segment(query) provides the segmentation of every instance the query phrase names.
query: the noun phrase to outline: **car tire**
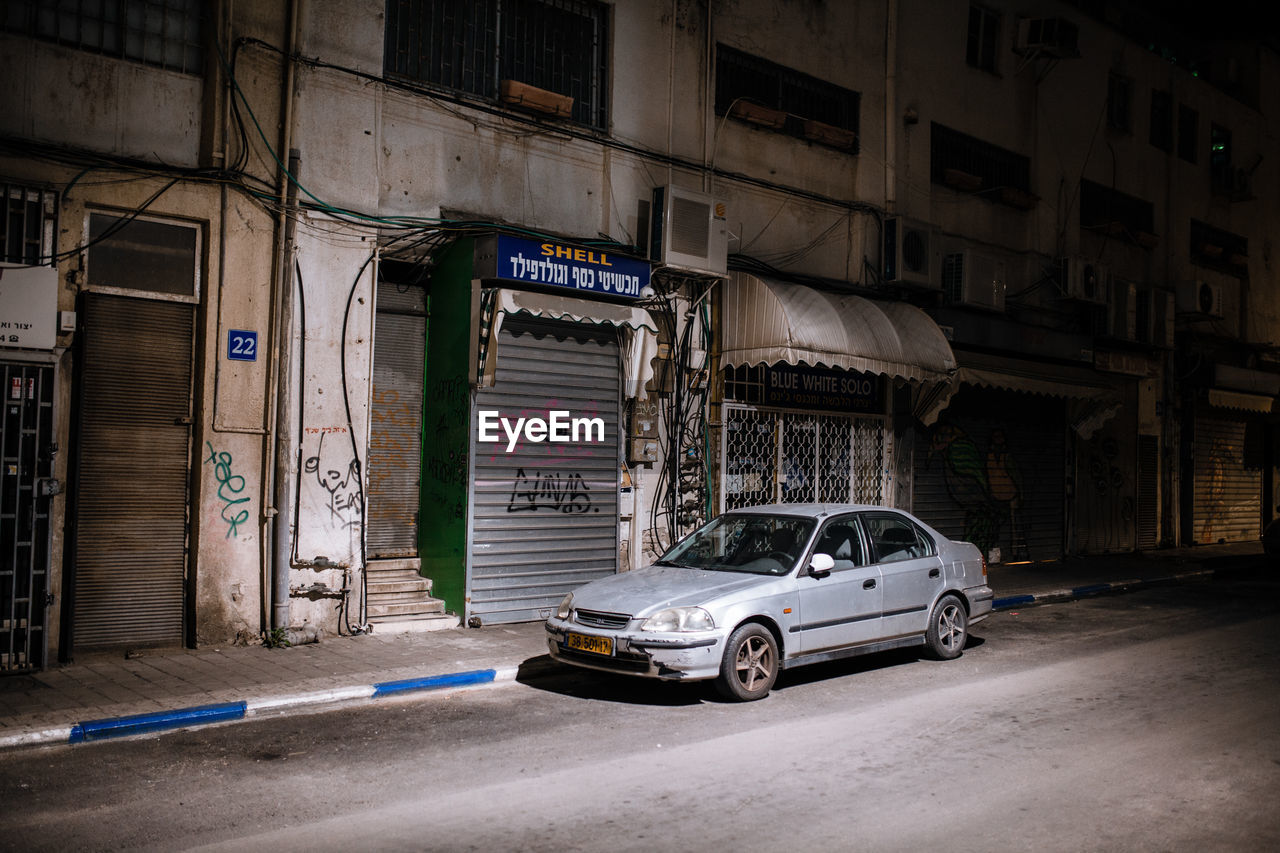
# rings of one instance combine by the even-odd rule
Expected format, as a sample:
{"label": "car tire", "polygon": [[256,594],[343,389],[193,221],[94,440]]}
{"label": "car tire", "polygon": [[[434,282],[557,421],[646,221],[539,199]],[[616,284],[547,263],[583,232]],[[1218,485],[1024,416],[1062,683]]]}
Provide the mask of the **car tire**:
{"label": "car tire", "polygon": [[717,689],[726,698],[737,701],[751,701],[760,699],[768,694],[776,680],[779,669],[778,646],[771,632],[759,623],[747,623],[737,628],[730,636],[723,653],[719,676],[716,682]]}
{"label": "car tire", "polygon": [[968,638],[968,615],[962,602],[954,595],[949,594],[943,596],[936,604],[930,616],[926,637],[927,644],[930,654],[938,660],[951,660],[960,656]]}

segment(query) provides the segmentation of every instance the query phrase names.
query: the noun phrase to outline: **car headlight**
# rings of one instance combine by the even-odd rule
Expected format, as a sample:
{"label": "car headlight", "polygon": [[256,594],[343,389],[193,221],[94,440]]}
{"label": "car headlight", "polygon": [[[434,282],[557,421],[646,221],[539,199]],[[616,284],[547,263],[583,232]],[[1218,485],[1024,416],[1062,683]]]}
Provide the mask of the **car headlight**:
{"label": "car headlight", "polygon": [[648,618],[641,626],[639,630],[654,632],[685,632],[709,630],[715,627],[714,621],[709,613],[700,607],[673,607],[661,611]]}
{"label": "car headlight", "polygon": [[557,612],[557,618],[564,620],[568,619],[572,609],[573,595],[571,593],[566,595],[559,605]]}

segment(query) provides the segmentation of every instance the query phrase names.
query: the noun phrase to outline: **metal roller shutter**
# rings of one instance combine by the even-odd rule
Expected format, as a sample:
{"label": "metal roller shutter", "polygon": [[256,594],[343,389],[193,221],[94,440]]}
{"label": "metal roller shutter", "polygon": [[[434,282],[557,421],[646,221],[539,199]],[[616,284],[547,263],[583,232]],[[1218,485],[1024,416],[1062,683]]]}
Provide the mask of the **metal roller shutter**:
{"label": "metal roller shutter", "polygon": [[1193,461],[1194,492],[1193,541],[1198,544],[1253,541],[1259,539],[1261,526],[1262,467],[1248,467],[1246,459],[1247,421],[1242,417],[1233,417],[1228,414],[1197,411],[1194,424]]}
{"label": "metal roller shutter", "polygon": [[[916,446],[914,462],[914,513],[948,537],[975,542],[986,553],[999,547],[1002,561],[1056,559],[1063,553],[1065,476],[1065,414],[1060,400],[1037,397],[1033,406],[1025,396],[983,389],[965,389]],[[1000,419],[990,417],[987,412],[1001,412]]]}
{"label": "metal roller shutter", "polygon": [[417,544],[426,317],[424,288],[380,281],[378,285],[374,355],[369,458],[369,505],[367,521],[367,542],[371,558],[416,556]]}
{"label": "metal roller shutter", "polygon": [[79,448],[76,494],[74,643],[77,648],[126,645],[180,645],[184,638],[184,598],[186,570],[192,356],[194,306],[186,303],[144,300],[90,293],[85,295],[83,328],[84,363],[81,376]]}
{"label": "metal roller shutter", "polygon": [[[614,573],[617,568],[619,457],[619,350],[612,327],[598,328],[507,317],[499,335],[496,385],[477,394],[477,411],[496,410],[507,418],[536,417],[547,419],[551,410],[566,410],[571,417],[600,418],[604,424],[604,442],[563,443],[522,441],[508,454],[505,432],[499,444],[475,441],[470,613],[484,624],[545,619],[567,592],[588,581]],[[478,415],[472,427],[478,437]]]}

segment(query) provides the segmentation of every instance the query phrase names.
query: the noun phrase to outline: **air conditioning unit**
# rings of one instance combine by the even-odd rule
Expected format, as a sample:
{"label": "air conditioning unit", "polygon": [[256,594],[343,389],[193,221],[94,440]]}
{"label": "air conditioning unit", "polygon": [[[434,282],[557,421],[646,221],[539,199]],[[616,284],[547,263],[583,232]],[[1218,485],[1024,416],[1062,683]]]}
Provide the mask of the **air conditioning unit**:
{"label": "air conditioning unit", "polygon": [[937,229],[933,226],[903,217],[887,217],[884,222],[883,281],[890,283],[903,284],[935,289],[940,285],[940,264],[939,237]]}
{"label": "air conditioning unit", "polygon": [[1107,304],[1111,278],[1110,270],[1104,265],[1090,261],[1079,256],[1063,257],[1059,262],[1062,273],[1062,287],[1067,298],[1095,304]]}
{"label": "air conditioning unit", "polygon": [[1014,51],[1020,54],[1038,53],[1042,55],[1060,58],[1076,57],[1080,55],[1078,48],[1078,26],[1071,21],[1061,18],[1023,18],[1018,20],[1018,26]]}
{"label": "air conditioning unit", "polygon": [[1208,317],[1219,318],[1223,317],[1222,292],[1220,285],[1209,281],[1200,280],[1195,282],[1194,296],[1195,300],[1195,310],[1199,313]]}
{"label": "air conditioning unit", "polygon": [[1117,279],[1113,281],[1110,290],[1111,297],[1106,311],[1107,323],[1106,334],[1111,337],[1131,341],[1137,339],[1137,289],[1134,283]]}
{"label": "air conditioning unit", "polygon": [[1003,261],[967,250],[956,253],[949,253],[944,256],[942,276],[944,290],[950,302],[1000,312],[1004,311],[1007,286],[1006,265]]}
{"label": "air conditioning unit", "polygon": [[663,265],[710,275],[725,275],[727,271],[728,229],[725,203],[714,199],[708,194],[668,185],[655,188],[653,192],[650,227],[650,259]]}

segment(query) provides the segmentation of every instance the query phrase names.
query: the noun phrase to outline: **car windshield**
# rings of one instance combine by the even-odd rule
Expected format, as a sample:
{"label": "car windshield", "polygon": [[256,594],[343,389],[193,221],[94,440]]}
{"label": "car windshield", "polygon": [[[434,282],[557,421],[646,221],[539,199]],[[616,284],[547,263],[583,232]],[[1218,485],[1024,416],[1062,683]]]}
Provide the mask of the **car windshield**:
{"label": "car windshield", "polygon": [[671,548],[656,564],[710,570],[782,575],[793,569],[814,527],[813,519],[782,515],[746,514],[726,514],[713,520]]}

